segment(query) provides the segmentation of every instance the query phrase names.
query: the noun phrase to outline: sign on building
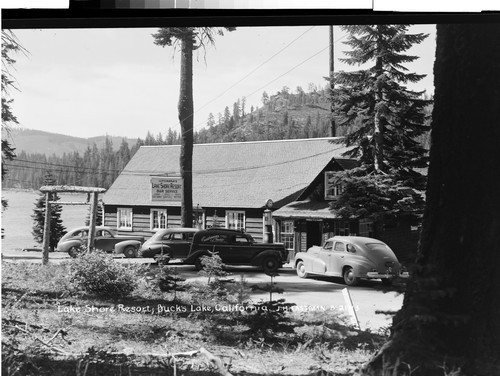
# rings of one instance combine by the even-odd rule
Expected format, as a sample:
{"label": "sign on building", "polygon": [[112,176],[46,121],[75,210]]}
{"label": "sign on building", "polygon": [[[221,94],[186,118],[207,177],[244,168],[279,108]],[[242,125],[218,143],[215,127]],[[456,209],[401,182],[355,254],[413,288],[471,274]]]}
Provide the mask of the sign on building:
{"label": "sign on building", "polygon": [[151,179],[151,201],[169,201],[180,202],[182,197],[183,180],[179,177],[156,177]]}

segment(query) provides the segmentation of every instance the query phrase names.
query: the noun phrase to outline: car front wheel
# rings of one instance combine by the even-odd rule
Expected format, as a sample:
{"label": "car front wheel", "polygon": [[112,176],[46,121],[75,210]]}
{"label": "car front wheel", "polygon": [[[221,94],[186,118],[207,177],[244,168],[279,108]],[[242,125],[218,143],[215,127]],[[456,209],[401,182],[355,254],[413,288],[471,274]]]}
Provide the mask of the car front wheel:
{"label": "car front wheel", "polygon": [[202,257],[204,256],[202,256],[197,258],[196,259],[194,263],[195,268],[197,271],[201,271],[203,268],[203,264],[201,258]]}
{"label": "car front wheel", "polygon": [[82,251],[79,247],[73,246],[68,250],[68,253],[71,258],[75,258],[79,256],[82,252]]}
{"label": "car front wheel", "polygon": [[384,286],[392,286],[393,282],[393,278],[382,278],[381,281]]}
{"label": "car front wheel", "polygon": [[297,262],[296,269],[297,275],[301,278],[306,278],[308,277],[308,273],[306,271],[305,263],[301,260]]}
{"label": "car front wheel", "polygon": [[124,256],[127,258],[135,258],[137,255],[135,247],[131,246],[127,246],[123,251]]}
{"label": "car front wheel", "polygon": [[272,257],[268,257],[264,258],[262,265],[263,269],[266,274],[271,273],[272,273],[278,270],[281,265],[277,258],[270,256]]}
{"label": "car front wheel", "polygon": [[343,278],[346,285],[351,286],[356,286],[359,282],[359,278],[355,276],[355,275],[354,271],[352,267],[348,267],[344,270],[343,274]]}

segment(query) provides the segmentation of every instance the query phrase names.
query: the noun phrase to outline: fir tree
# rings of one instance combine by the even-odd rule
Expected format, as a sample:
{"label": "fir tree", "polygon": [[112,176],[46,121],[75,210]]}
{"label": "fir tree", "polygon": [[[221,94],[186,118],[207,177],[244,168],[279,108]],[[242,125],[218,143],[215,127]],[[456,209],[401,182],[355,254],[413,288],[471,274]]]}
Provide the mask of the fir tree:
{"label": "fir tree", "polygon": [[[63,226],[61,216],[62,206],[58,204],[51,204],[50,209],[51,215],[49,245],[50,251],[54,251],[57,244],[66,231],[66,228]],[[43,238],[45,218],[46,198],[45,194],[41,193],[35,204],[34,214],[32,216],[34,223],[32,234],[36,242],[40,244],[43,242]],[[45,185],[55,185],[55,180],[51,172],[47,171],[45,175],[44,182]],[[61,198],[55,193],[49,193],[49,201],[57,201]]]}
{"label": "fir tree", "polygon": [[[1,76],[2,86],[2,96],[1,100],[2,106],[2,130],[8,136],[12,125],[18,125],[18,121],[12,110],[11,105],[13,100],[8,98],[10,89],[16,88],[15,79],[11,73],[10,68],[14,65],[15,61],[11,56],[13,52],[25,51],[13,33],[9,30],[2,30],[2,72]],[[7,174],[6,161],[12,161],[15,157],[15,149],[7,139],[2,139],[1,142],[2,161],[1,166],[1,172],[2,184]],[[3,210],[7,208],[8,204],[7,200],[3,198],[1,200]],[[2,136],[5,134],[2,131]]]}
{"label": "fir tree", "polygon": [[[369,25],[353,26],[342,26],[350,35],[345,43],[353,49],[344,53],[348,56],[341,60],[351,65],[369,65],[366,69],[350,72],[340,72],[335,75],[335,89],[333,95],[335,101],[336,123],[339,127],[351,127],[344,139],[346,146],[353,146],[348,156],[360,158],[361,168],[345,173],[342,179],[349,185],[363,179],[363,185],[368,186],[389,201],[403,200],[404,207],[413,211],[422,209],[423,201],[418,191],[424,189],[426,179],[417,169],[427,167],[428,154],[417,140],[430,128],[426,123],[426,108],[431,102],[423,97],[423,93],[410,90],[404,85],[417,82],[426,76],[409,72],[403,64],[415,61],[418,57],[404,54],[412,45],[421,43],[428,35],[407,33],[409,25]],[[350,189],[344,191],[344,196],[357,191],[359,195],[352,196],[363,212],[364,204],[358,200],[364,196],[361,190]],[[332,206],[337,209],[341,208],[338,203],[350,200],[345,198]],[[388,208],[388,212],[400,210]]]}

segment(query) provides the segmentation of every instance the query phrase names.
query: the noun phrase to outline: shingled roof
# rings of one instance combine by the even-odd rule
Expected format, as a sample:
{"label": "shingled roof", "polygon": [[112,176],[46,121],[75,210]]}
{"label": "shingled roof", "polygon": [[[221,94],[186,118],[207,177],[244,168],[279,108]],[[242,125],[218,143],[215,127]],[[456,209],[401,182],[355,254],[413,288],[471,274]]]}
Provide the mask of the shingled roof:
{"label": "shingled roof", "polygon": [[[193,152],[193,204],[205,207],[252,208],[262,208],[268,199],[285,204],[294,200],[310,184],[332,159],[339,160],[340,164],[347,162],[342,155],[347,149],[341,144],[332,143],[333,138],[317,138],[311,139],[206,144],[195,144]],[[154,176],[179,176],[179,165],[180,145],[168,145],[166,146],[142,146],[136,153],[104,196],[104,204],[109,205],[140,206],[151,206],[150,180]],[[180,205],[179,202],[168,205]]]}

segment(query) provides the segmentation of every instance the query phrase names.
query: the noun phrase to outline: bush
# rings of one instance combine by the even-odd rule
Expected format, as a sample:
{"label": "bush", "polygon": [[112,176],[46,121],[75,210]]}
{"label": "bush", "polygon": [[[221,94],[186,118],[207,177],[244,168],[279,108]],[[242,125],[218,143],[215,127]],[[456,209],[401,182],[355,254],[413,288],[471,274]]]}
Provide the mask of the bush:
{"label": "bush", "polygon": [[220,277],[225,277],[229,275],[224,269],[226,266],[222,261],[221,257],[215,252],[210,256],[201,256],[200,260],[202,268],[199,272],[199,274],[208,277],[207,283],[210,285],[213,277],[215,283],[219,281]]}
{"label": "bush", "polygon": [[70,282],[75,289],[102,297],[120,298],[130,295],[136,287],[138,279],[138,274],[142,266],[136,264],[132,265],[121,264],[114,261],[111,255],[108,255],[100,251],[88,252],[73,260],[70,266]]}

